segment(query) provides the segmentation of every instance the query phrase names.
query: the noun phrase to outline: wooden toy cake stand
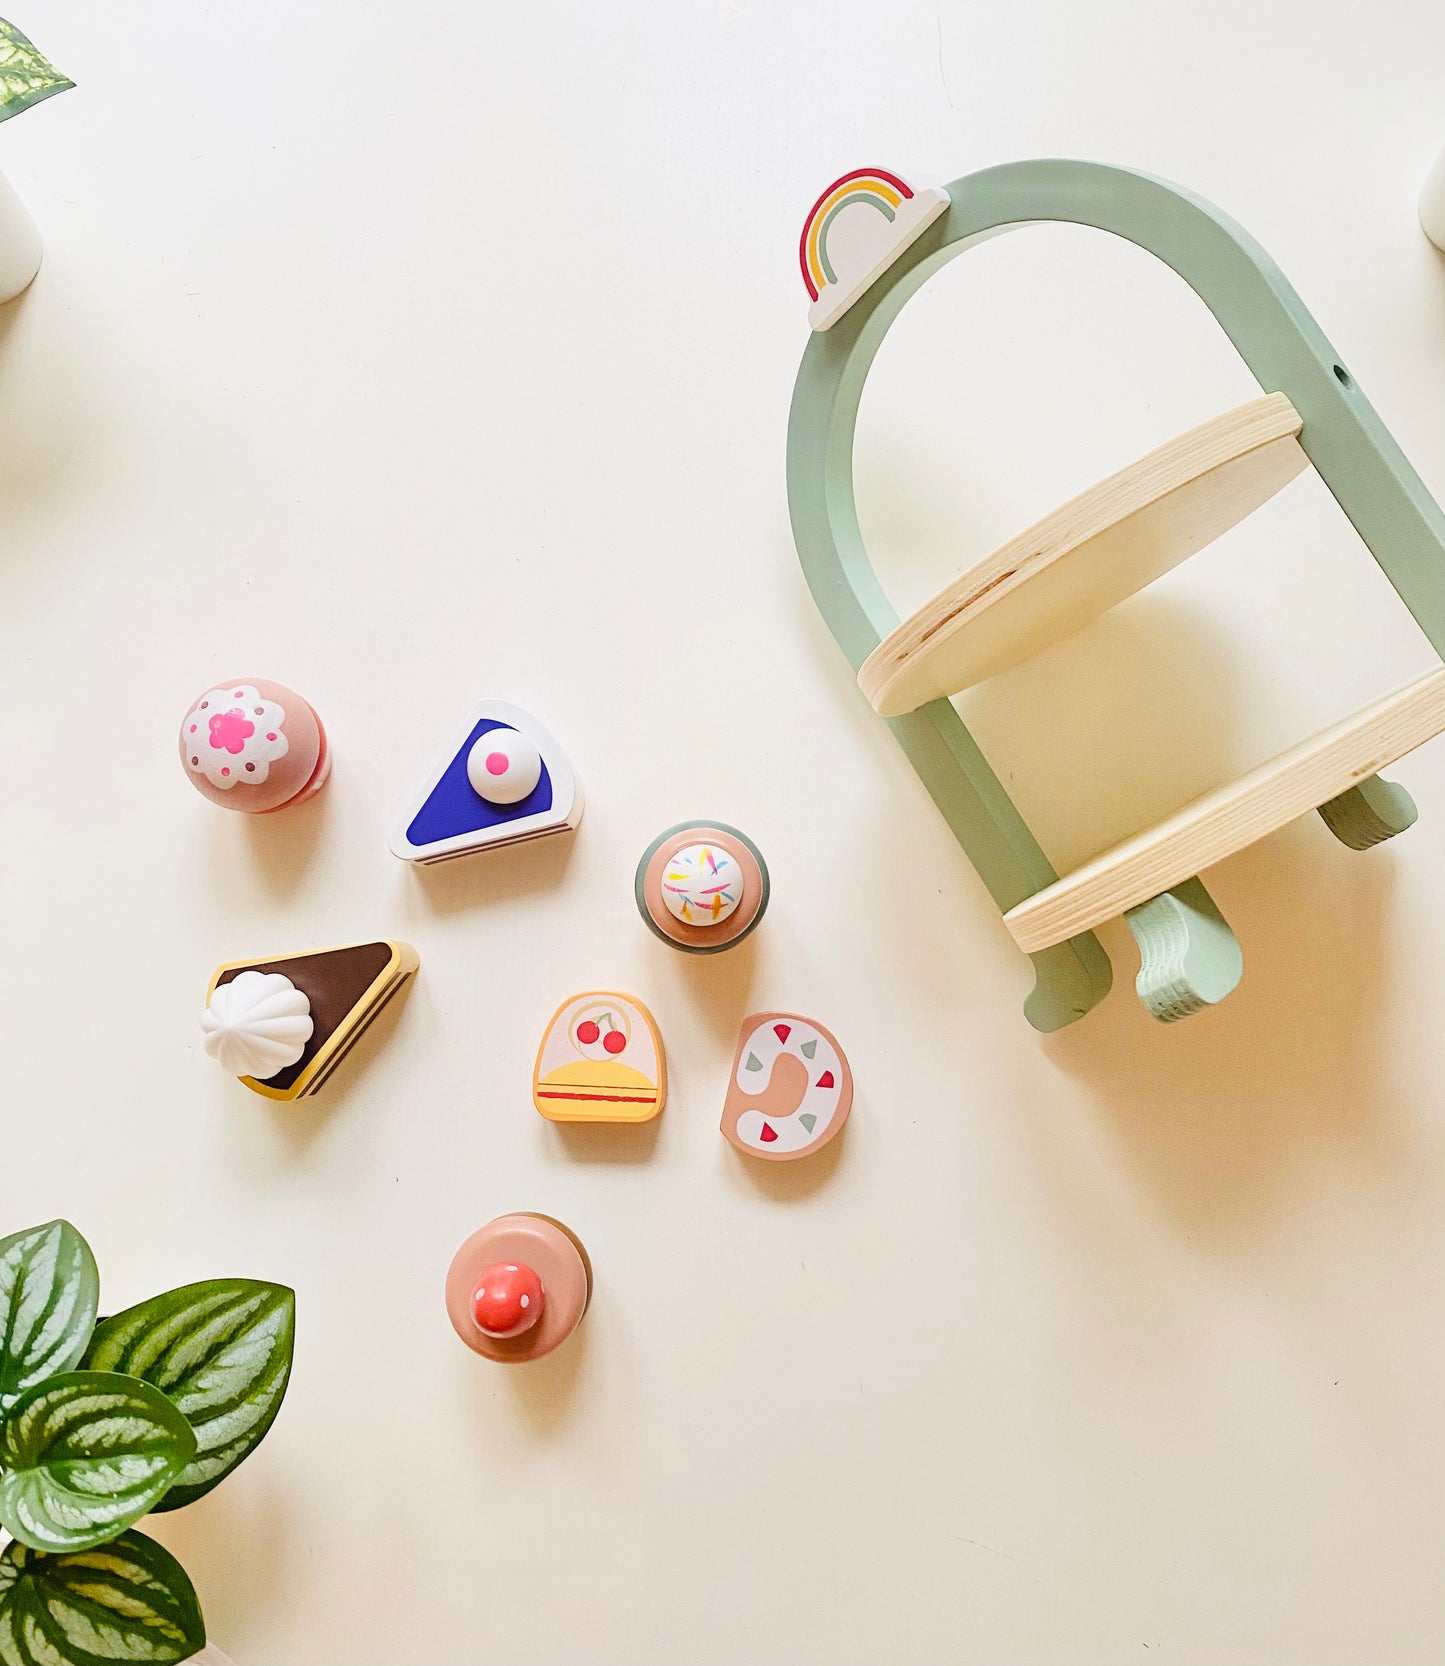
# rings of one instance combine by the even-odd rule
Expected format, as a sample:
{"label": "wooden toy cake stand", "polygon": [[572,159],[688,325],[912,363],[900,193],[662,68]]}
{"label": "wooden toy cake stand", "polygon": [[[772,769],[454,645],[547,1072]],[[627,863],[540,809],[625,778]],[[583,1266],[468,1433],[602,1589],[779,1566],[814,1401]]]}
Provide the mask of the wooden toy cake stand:
{"label": "wooden toy cake stand", "polygon": [[[1437,652],[1445,656],[1445,518],[1288,282],[1247,233],[1198,196],[1132,170],[1073,161],[1028,161],[985,170],[948,185],[949,206],[830,327],[811,336],[796,384],[789,425],[788,491],[796,544],[813,595],[874,709],[885,718],[1036,968],[1024,1012],[1038,1029],[1053,1030],[1080,1018],[1108,992],[1112,971],[1092,928],[1122,914],[1141,949],[1137,992],[1154,1017],[1173,1021],[1221,999],[1240,979],[1242,952],[1197,874],[1313,809],[1347,846],[1361,851],[1405,829],[1417,815],[1408,793],[1375,773],[1445,729],[1445,667],[1434,670],[1059,878],[948,698],[1050,645],[1145,586],[1254,511],[1311,464],[1318,471]],[[1265,396],[1198,427],[1092,488],[982,561],[900,624],[870,566],[854,506],[851,449],[862,387],[885,332],[910,296],[947,261],[990,235],[1038,221],[1064,221],[1105,229],[1146,249],[1178,272],[1208,305],[1260,383]]]}

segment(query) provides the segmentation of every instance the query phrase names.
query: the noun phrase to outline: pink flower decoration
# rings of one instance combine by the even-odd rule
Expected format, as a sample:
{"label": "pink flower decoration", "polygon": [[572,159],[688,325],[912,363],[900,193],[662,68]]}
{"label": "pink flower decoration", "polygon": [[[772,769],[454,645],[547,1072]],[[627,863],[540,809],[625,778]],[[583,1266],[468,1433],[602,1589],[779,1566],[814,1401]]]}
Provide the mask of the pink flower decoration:
{"label": "pink flower decoration", "polygon": [[189,767],[200,772],[212,787],[227,791],[242,783],[259,786],[267,781],[270,768],[289,753],[290,747],[284,728],[286,714],[283,705],[263,698],[257,688],[243,684],[233,691],[212,689],[194,705],[184,721],[182,736]]}
{"label": "pink flower decoration", "polygon": [[214,715],[209,719],[210,743],[213,748],[226,750],[234,756],[242,751],[246,741],[255,731],[255,726],[238,708]]}

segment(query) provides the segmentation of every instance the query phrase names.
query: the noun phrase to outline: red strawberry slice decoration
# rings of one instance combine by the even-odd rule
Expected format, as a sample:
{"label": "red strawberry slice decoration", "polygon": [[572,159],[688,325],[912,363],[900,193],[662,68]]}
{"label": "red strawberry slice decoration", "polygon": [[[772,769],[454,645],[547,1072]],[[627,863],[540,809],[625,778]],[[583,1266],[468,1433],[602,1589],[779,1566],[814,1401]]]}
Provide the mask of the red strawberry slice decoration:
{"label": "red strawberry slice decoration", "polygon": [[825,1088],[830,1089],[836,1086],[834,1075],[831,1070],[825,1070],[818,1080],[816,1086],[821,1089]]}
{"label": "red strawberry slice decoration", "polygon": [[791,1026],[782,1023],[773,1025],[774,1032],[781,1043],[786,1043],[791,1032]]}
{"label": "red strawberry slice decoration", "polygon": [[777,1141],[779,1136],[776,1130],[769,1124],[765,1122],[761,1130],[760,1139],[765,1143],[771,1143]]}

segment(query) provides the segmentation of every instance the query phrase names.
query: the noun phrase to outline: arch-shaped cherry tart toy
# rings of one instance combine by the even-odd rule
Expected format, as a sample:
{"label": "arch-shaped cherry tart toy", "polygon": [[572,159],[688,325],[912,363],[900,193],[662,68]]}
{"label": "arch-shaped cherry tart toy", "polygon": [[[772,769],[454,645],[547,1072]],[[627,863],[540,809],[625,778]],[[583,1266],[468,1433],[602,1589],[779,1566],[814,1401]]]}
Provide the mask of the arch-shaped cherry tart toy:
{"label": "arch-shaped cherry tart toy", "polygon": [[550,1121],[642,1123],[658,1116],[666,1099],[666,1062],[661,1035],[651,1014],[636,997],[611,991],[591,991],[572,997],[556,1010],[544,1034],[533,1072],[533,1102],[539,1113]]}

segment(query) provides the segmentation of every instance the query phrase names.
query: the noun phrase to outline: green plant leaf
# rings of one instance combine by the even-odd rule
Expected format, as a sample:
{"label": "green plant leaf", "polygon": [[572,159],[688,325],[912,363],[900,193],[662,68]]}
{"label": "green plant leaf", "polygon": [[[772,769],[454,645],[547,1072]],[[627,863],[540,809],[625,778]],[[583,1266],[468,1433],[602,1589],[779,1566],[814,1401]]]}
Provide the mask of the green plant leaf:
{"label": "green plant leaf", "polygon": [[36,1549],[61,1552],[95,1547],[130,1525],[159,1501],[196,1452],[196,1439],[184,1416],[162,1392],[139,1379],[107,1372],[75,1371],[52,1377],[28,1391],[10,1410],[0,1433],[0,1523],[16,1538]]}
{"label": "green plant leaf", "polygon": [[59,72],[17,28],[0,18],[0,122],[18,114],[36,103],[74,86],[73,82]]}
{"label": "green plant leaf", "polygon": [[295,1296],[288,1287],[261,1282],[229,1279],[190,1284],[147,1301],[103,1321],[97,1328],[85,1361],[87,1367],[140,1377],[166,1394],[186,1416],[198,1438],[195,1457],[157,1508],[169,1511],[204,1495],[250,1454],[268,1430],[284,1397],[293,1357]]}
{"label": "green plant leaf", "polygon": [[0,1414],[9,1408],[24,1392],[50,1376],[72,1368],[82,1357],[96,1321],[99,1285],[95,1260],[86,1242],[70,1223],[60,1220],[0,1239]]}
{"label": "green plant leaf", "polygon": [[47,1555],[13,1540],[0,1555],[0,1661],[6,1666],[107,1666],[116,1662],[171,1666],[190,1657],[206,1645],[205,1627],[192,1584],[179,1563],[162,1546],[139,1532],[130,1531],[86,1551]]}

